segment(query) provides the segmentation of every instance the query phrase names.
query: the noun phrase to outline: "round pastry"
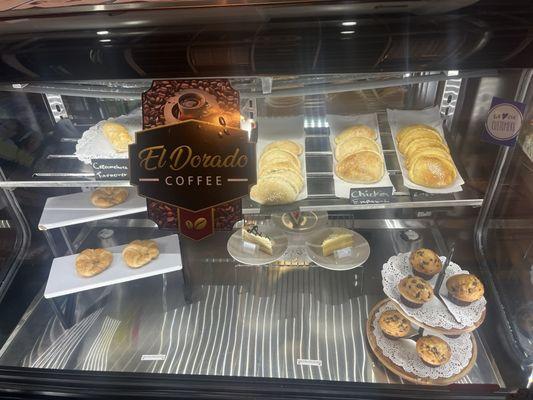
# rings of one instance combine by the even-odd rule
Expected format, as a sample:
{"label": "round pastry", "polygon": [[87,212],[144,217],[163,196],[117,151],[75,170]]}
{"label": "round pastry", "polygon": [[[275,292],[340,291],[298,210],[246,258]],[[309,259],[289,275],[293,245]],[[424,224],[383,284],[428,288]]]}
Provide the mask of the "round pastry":
{"label": "round pastry", "polygon": [[451,349],[447,342],[439,337],[431,335],[427,335],[418,339],[416,343],[416,350],[418,355],[425,364],[431,367],[437,367],[446,364],[451,359]]}
{"label": "round pastry", "polygon": [[362,137],[353,137],[346,140],[339,144],[335,148],[335,159],[338,161],[342,161],[345,157],[349,155],[363,150],[368,150],[380,153],[379,152],[379,148],[375,141]]}
{"label": "round pastry", "polygon": [[406,135],[412,131],[423,129],[421,130],[434,130],[434,128],[433,128],[428,125],[422,124],[415,124],[413,125],[409,125],[402,128],[398,133],[396,137],[396,138],[398,142],[402,140]]}
{"label": "round pastry", "polygon": [[382,313],[378,321],[379,326],[383,333],[386,337],[393,340],[405,337],[410,333],[411,329],[411,325],[408,319],[403,316],[399,311],[395,310],[388,310]]}
{"label": "round pastry", "polygon": [[264,176],[266,177],[259,178],[257,184],[252,187],[250,191],[250,198],[260,204],[271,205],[275,205],[288,204],[293,202],[296,200],[298,193],[297,187],[296,187],[288,181],[278,176]]}
{"label": "round pastry", "polygon": [[288,151],[280,149],[273,149],[268,151],[267,151],[262,154],[259,160],[259,169],[263,169],[266,164],[278,162],[287,162],[293,164],[299,171],[301,167],[299,158],[292,153]]}
{"label": "round pastry", "polygon": [[448,298],[457,305],[466,306],[480,299],[484,294],[484,287],[482,283],[475,275],[469,274],[457,274],[452,276],[446,281],[446,285],[448,292]]}
{"label": "round pastry", "polygon": [[123,188],[106,187],[102,187],[95,190],[91,193],[91,201],[94,206],[101,208],[109,208],[122,203],[128,198],[129,192],[127,189]]}
{"label": "round pastry", "polygon": [[439,158],[447,160],[452,163],[454,163],[449,153],[442,149],[433,147],[425,148],[421,150],[416,153],[411,157],[406,157],[405,160],[406,167],[408,168],[415,163],[421,157],[432,157]]}
{"label": "round pastry", "polygon": [[271,143],[264,148],[263,152],[266,152],[273,149],[281,149],[290,152],[295,155],[297,156],[301,155],[303,150],[301,145],[293,141],[289,140],[282,140],[280,141],[276,141]]}
{"label": "round pastry", "polygon": [[456,178],[457,174],[454,164],[448,160],[432,156],[421,156],[414,161],[410,167],[408,173],[409,179],[416,184],[427,187],[434,188],[441,188],[446,187],[452,184]]}
{"label": "round pastry", "polygon": [[416,139],[412,141],[406,146],[405,153],[405,158],[410,158],[414,156],[418,152],[426,148],[438,148],[443,150],[448,153],[450,153],[448,146],[444,143],[439,140],[435,139],[422,138],[420,139]]}
{"label": "round pastry", "polygon": [[421,278],[413,276],[408,276],[399,281],[398,287],[401,297],[401,301],[407,306],[413,308],[419,308],[429,301],[433,298],[433,289],[426,281]]}
{"label": "round pastry", "polygon": [[336,136],[334,140],[337,145],[341,144],[343,142],[348,139],[355,137],[359,137],[366,138],[373,140],[375,140],[377,136],[376,132],[368,126],[364,125],[354,125],[354,126],[344,129],[340,134]]}
{"label": "round pastry", "polygon": [[77,273],[82,276],[87,277],[91,277],[96,275],[100,273],[109,267],[113,259],[112,253],[104,249],[97,248],[99,249],[86,249],[79,253],[75,261],[75,265]]}
{"label": "round pastry", "polygon": [[299,172],[294,172],[296,171],[288,169],[286,170],[277,170],[271,171],[266,174],[258,176],[259,178],[263,178],[267,177],[272,178],[278,178],[283,180],[287,180],[295,189],[297,193],[300,193],[304,186],[304,180],[302,176]]}
{"label": "round pastry", "polygon": [[419,129],[413,130],[404,135],[402,138],[398,140],[398,148],[401,154],[405,154],[406,149],[409,144],[413,141],[417,139],[423,139],[421,138],[429,139],[438,140],[442,142],[442,138],[438,132],[432,129],[421,128]]}
{"label": "round pastry", "polygon": [[335,169],[336,175],[343,180],[352,183],[371,183],[378,182],[382,177],[384,173],[384,163],[380,154],[374,151],[364,150],[347,156],[338,163]]}
{"label": "round pastry", "polygon": [[289,169],[294,171],[298,173],[300,173],[300,169],[296,167],[294,163],[287,161],[280,161],[276,162],[270,162],[263,165],[259,170],[258,176],[262,176],[268,174],[269,172],[281,170],[285,170]]}
{"label": "round pastry", "polygon": [[159,250],[156,242],[152,240],[134,240],[125,247],[122,252],[122,257],[124,261],[129,267],[134,268],[138,268],[148,263],[159,256]]}
{"label": "round pastry", "polygon": [[435,275],[441,272],[442,268],[442,263],[439,257],[436,253],[429,249],[422,248],[411,252],[409,259],[410,264],[413,270],[413,274],[426,280],[431,279]]}

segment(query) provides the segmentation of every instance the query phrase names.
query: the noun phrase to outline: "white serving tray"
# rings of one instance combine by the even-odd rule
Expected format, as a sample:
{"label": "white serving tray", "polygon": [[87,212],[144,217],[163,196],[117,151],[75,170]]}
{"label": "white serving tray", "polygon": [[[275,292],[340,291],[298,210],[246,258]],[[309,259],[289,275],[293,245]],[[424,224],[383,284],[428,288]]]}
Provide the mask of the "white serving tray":
{"label": "white serving tray", "polygon": [[303,116],[289,117],[260,117],[257,119],[258,125],[258,138],[256,146],[257,164],[265,147],[274,141],[283,140],[291,140],[301,145],[303,150],[302,154],[298,157],[301,163],[301,172],[304,179],[304,187],[297,197],[296,201],[302,200],[308,198],[307,183],[305,141],[304,120]]}
{"label": "white serving tray", "polygon": [[61,196],[48,198],[45,204],[38,226],[39,230],[44,230],[67,226],[99,220],[132,214],[146,211],[146,199],[141,197],[136,194],[136,189],[129,188],[129,194],[128,198],[125,202],[110,208],[104,209],[93,206],[90,199],[91,192],[83,192]]}
{"label": "white serving tray", "polygon": [[154,239],[159,247],[160,253],[158,257],[146,265],[137,269],[128,267],[123,261],[121,254],[122,250],[126,245],[113,247],[106,249],[113,253],[113,260],[111,265],[103,272],[93,277],[83,277],[77,274],[75,266],[75,261],[78,254],[55,258],[53,261],[44,294],[47,299],[125,282],[149,277],[175,271],[182,269],[182,262],[178,236],[177,234]]}
{"label": "white serving tray", "polygon": [[[350,190],[353,188],[367,188],[390,187],[395,191],[388,172],[384,157],[378,121],[376,112],[371,114],[355,115],[347,115],[349,116],[328,114],[326,117],[330,128],[330,146],[332,151],[334,188],[335,196],[339,198],[350,198]],[[345,129],[351,126],[360,124],[366,125],[375,130],[377,134],[376,142],[380,152],[385,170],[381,180],[375,183],[368,184],[360,183],[350,183],[343,180],[337,176],[335,172],[337,164],[334,153],[335,151],[335,137],[341,133]]]}
{"label": "white serving tray", "polygon": [[409,178],[408,170],[405,165],[404,157],[400,154],[396,138],[397,134],[404,126],[416,124],[425,124],[437,130],[446,144],[443,128],[443,121],[440,115],[439,107],[434,107],[428,108],[421,110],[403,110],[387,109],[387,115],[395,148],[403,178],[404,184],[407,188],[423,191],[429,193],[438,194],[453,193],[462,191],[462,185],[465,183],[458,170],[454,162],[457,172],[456,180],[449,186],[444,188],[431,188],[419,185],[411,181]]}

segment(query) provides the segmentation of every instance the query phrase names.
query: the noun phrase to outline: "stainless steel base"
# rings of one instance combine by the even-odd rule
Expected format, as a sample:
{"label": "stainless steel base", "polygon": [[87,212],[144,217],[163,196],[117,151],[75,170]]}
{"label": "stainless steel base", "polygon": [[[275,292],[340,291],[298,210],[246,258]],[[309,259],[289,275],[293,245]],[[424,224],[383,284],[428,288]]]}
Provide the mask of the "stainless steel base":
{"label": "stainless steel base", "polygon": [[[383,297],[379,272],[382,264],[391,255],[401,250],[396,236],[406,225],[391,220],[386,223],[387,227],[360,222],[358,231],[371,243],[372,255],[363,268],[344,272],[335,272],[312,266],[296,267],[267,266],[257,267],[240,267],[226,258],[225,243],[230,233],[220,233],[201,242],[182,242],[186,268],[182,271],[77,294],[76,302],[76,324],[68,330],[63,329],[45,300],[37,300],[2,350],[0,361],[2,365],[48,368],[111,371],[131,371],[160,373],[274,377],[367,382],[394,383],[402,381],[382,367],[369,351],[364,328],[368,313],[372,306]],[[501,377],[478,336],[479,353],[476,366],[460,383],[494,383],[504,386]],[[411,224],[422,236],[425,244],[437,246],[433,228],[415,221]],[[330,220],[330,224],[351,225],[344,221]]]}

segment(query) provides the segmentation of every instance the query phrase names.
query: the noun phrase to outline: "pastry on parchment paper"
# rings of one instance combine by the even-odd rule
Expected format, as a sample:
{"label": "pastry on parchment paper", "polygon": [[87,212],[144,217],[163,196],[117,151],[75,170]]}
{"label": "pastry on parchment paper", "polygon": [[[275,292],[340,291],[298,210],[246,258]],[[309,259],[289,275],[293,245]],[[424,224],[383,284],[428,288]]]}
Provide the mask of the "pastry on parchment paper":
{"label": "pastry on parchment paper", "polygon": [[376,142],[367,138],[361,137],[355,137],[348,139],[341,143],[336,145],[334,154],[337,161],[342,161],[342,159],[351,154],[355,153],[359,151],[366,150],[374,151],[379,153],[379,148]]}
{"label": "pastry on parchment paper", "polygon": [[354,137],[361,137],[373,140],[376,140],[377,134],[375,130],[366,125],[354,125],[343,130],[340,134],[335,137],[335,143],[338,145],[347,140]]}
{"label": "pastry on parchment paper", "polygon": [[335,169],[336,175],[343,180],[352,183],[366,183],[364,184],[374,183],[380,181],[384,173],[384,163],[380,154],[374,151],[364,150],[349,155],[343,158],[337,165]]}
{"label": "pastry on parchment paper", "polygon": [[267,151],[275,149],[279,149],[287,151],[295,155],[296,156],[298,156],[302,154],[303,150],[301,145],[293,141],[289,140],[282,140],[278,141],[275,141],[271,143],[264,148],[263,153],[267,152]]}

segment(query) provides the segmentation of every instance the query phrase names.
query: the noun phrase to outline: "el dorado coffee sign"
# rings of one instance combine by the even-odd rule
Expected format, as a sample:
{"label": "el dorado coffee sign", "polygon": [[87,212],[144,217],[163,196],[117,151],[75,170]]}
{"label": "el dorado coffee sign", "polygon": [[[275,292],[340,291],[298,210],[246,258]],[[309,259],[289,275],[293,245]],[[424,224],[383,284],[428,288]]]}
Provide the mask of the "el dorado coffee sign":
{"label": "el dorado coffee sign", "polygon": [[246,131],[233,128],[225,128],[209,123],[193,120],[138,132],[135,144],[130,146],[131,183],[138,186],[139,195],[192,211],[198,211],[247,195],[250,185],[255,183],[255,156],[254,145],[248,142],[248,135]]}
{"label": "el dorado coffee sign", "polygon": [[139,195],[148,198],[148,215],[162,228],[178,228],[182,234],[197,240],[212,234],[215,228],[231,226],[240,216],[240,205],[237,200],[248,194],[250,186],[256,183],[255,143],[249,143],[248,132],[240,129],[239,99],[238,92],[232,88],[227,80],[176,80],[170,81],[154,81],[151,88],[143,95],[143,131],[136,133],[136,143],[129,146],[130,182],[137,186]]}

